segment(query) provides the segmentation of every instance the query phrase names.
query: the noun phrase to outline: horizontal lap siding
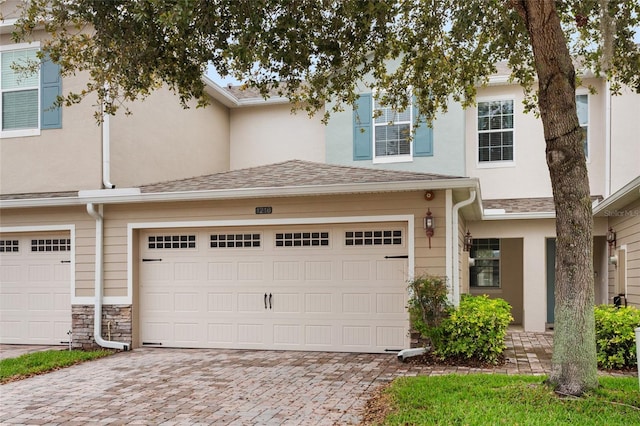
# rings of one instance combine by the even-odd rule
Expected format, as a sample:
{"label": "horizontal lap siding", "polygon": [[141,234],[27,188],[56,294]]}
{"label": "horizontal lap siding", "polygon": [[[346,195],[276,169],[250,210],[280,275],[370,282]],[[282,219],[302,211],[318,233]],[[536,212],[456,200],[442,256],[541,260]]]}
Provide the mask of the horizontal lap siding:
{"label": "horizontal lap siding", "polygon": [[95,261],[95,220],[88,215],[84,206],[76,207],[45,208],[31,209],[4,209],[1,213],[0,227],[31,227],[38,226],[75,225],[76,238],[75,243],[76,255],[75,259],[76,263],[76,296],[93,296]]}
{"label": "horizontal lap siding", "polygon": [[[395,215],[413,214],[415,218],[416,273],[426,272],[438,275],[445,274],[445,221],[444,192],[437,192],[434,201],[426,202],[421,192],[306,197],[246,200],[212,201],[105,206],[105,295],[124,296],[127,291],[127,227],[129,223],[160,222],[178,222],[232,220],[287,219],[325,217]],[[436,221],[436,230],[429,249],[423,226],[423,219],[428,206],[431,210],[432,214]],[[271,206],[274,213],[266,215],[255,215],[255,208],[259,206]]]}
{"label": "horizontal lap siding", "polygon": [[[610,226],[616,231],[617,243],[618,247],[626,245],[627,298],[629,303],[634,305],[640,308],[640,200],[636,200],[623,208],[615,211],[610,217]],[[610,296],[614,297],[616,269],[611,264],[609,267],[609,284]]]}

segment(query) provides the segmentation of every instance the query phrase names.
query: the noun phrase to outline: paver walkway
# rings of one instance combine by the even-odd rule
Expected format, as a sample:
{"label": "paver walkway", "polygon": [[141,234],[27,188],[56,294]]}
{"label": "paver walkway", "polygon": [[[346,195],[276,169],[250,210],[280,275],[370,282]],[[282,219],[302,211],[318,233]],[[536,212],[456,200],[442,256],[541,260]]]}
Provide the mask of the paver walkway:
{"label": "paver walkway", "polygon": [[304,352],[181,349],[138,349],[24,380],[0,386],[0,424],[53,424],[76,425],[96,424],[231,425],[346,425],[359,423],[361,411],[372,390],[398,376],[414,375],[465,374],[478,372],[544,374],[550,366],[552,333],[508,333],[507,364],[496,368],[478,369],[459,367],[430,367],[398,362],[396,355]]}

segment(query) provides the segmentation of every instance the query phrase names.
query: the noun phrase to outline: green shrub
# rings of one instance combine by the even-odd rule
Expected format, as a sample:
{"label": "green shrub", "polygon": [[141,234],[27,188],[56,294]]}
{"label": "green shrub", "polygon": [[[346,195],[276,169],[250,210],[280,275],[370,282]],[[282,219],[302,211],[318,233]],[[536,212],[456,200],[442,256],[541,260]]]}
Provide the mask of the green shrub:
{"label": "green shrub", "polygon": [[408,304],[409,313],[412,326],[417,332],[433,346],[433,339],[442,320],[446,316],[449,305],[446,278],[439,277],[428,275],[422,275],[409,282],[409,292],[410,296]]}
{"label": "green shrub", "polygon": [[505,338],[508,325],[513,319],[510,313],[511,307],[504,299],[491,299],[486,295],[479,296],[463,295],[458,309],[449,309],[449,316],[443,320],[434,337],[434,353],[441,358],[447,358],[451,357],[468,359],[473,358],[485,362],[496,364],[500,359],[501,354],[506,347]]}
{"label": "green shrub", "polygon": [[634,307],[625,307],[617,308],[612,305],[600,305],[595,308],[596,339],[597,351],[597,358],[599,366],[605,368],[620,368],[631,367],[637,365],[637,359],[635,343],[635,328],[640,327],[640,310]]}

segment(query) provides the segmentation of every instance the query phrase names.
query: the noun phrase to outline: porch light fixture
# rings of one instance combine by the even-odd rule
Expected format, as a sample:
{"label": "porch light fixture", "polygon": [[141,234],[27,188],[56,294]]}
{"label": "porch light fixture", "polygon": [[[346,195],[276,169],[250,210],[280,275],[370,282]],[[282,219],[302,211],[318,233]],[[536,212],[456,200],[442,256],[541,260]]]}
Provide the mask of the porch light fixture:
{"label": "porch light fixture", "polygon": [[473,245],[472,240],[473,240],[472,236],[469,231],[467,231],[465,236],[464,237],[464,243],[463,250],[466,252],[470,252],[471,249]]}
{"label": "porch light fixture", "polygon": [[428,210],[425,217],[424,218],[424,226],[429,242],[429,248],[431,248],[431,239],[434,235],[435,221],[429,208]]}
{"label": "porch light fixture", "polygon": [[610,251],[615,248],[616,244],[616,232],[612,229],[614,228],[609,228],[606,237],[609,247]]}

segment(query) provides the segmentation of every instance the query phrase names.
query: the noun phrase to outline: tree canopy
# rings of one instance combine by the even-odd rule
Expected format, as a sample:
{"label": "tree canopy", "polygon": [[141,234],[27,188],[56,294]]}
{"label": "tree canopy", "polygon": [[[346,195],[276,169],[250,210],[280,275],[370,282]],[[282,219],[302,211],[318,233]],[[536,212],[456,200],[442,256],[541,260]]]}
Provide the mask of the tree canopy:
{"label": "tree canopy", "polygon": [[[32,0],[25,5],[15,38],[28,41],[41,28],[54,37],[42,45],[66,75],[86,70],[92,78],[84,91],[67,95],[65,102],[73,104],[93,91],[105,99],[105,82],[109,85],[114,107],[121,101],[145,97],[160,84],[166,84],[179,94],[184,106],[192,97],[206,102],[202,77],[210,63],[222,77],[230,75],[267,95],[275,90],[310,112],[320,110],[330,98],[336,110],[354,101],[358,92],[356,85],[363,75],[372,74],[377,88],[382,88],[393,103],[406,103],[405,89],[412,86],[421,110],[430,120],[438,109],[444,109],[451,98],[466,105],[473,103],[477,87],[496,71],[495,63],[508,60],[515,79],[527,89],[534,83],[535,66],[528,32],[515,7],[517,0],[339,0]],[[557,10],[572,54],[581,60],[581,66],[608,77],[614,84],[624,83],[640,91],[640,51],[633,38],[640,22],[640,3],[629,0],[570,0],[559,2]],[[392,58],[401,62],[397,69],[386,68]]]}

